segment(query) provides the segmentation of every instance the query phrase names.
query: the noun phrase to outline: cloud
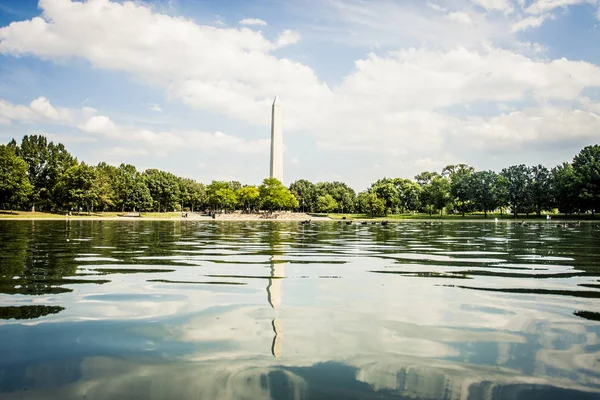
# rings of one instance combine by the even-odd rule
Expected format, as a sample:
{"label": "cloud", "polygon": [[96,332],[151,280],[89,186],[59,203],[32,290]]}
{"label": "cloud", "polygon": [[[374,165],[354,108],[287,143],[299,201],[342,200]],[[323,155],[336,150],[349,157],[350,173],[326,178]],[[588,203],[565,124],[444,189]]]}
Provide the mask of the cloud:
{"label": "cloud", "polygon": [[18,105],[14,105],[7,101],[0,99],[0,121],[4,121],[4,123],[9,123],[13,121],[28,122],[66,123],[74,121],[78,117],[84,115],[88,115],[95,110],[88,107],[79,110],[64,108],[56,108],[51,104],[49,100],[41,96],[32,101],[29,106]]}
{"label": "cloud", "polygon": [[162,110],[159,106],[155,104],[152,104],[149,106],[150,110],[157,112],[162,112]]}
{"label": "cloud", "polygon": [[527,13],[532,14],[539,14],[551,11],[555,9],[561,7],[565,7],[582,4],[596,4],[599,2],[596,0],[537,0],[530,5],[525,9]]}
{"label": "cloud", "polygon": [[529,16],[522,19],[512,24],[511,29],[512,32],[516,32],[526,30],[532,28],[539,28],[548,16],[546,15],[540,15],[538,16]]}
{"label": "cloud", "polygon": [[427,2],[427,6],[432,9],[439,12],[444,13],[446,12],[446,8],[443,7],[437,4],[433,3]]}
{"label": "cloud", "polygon": [[[28,54],[51,60],[83,59],[96,68],[124,72],[195,109],[216,113],[250,124],[267,127],[272,97],[281,94],[286,135],[308,134],[323,151],[369,152],[404,161],[396,173],[410,176],[411,161],[426,160],[444,162],[453,158],[460,147],[465,151],[512,141],[519,152],[536,141],[551,142],[589,139],[589,127],[596,127],[595,110],[579,103],[582,90],[600,86],[600,68],[589,62],[541,58],[529,54],[542,50],[538,44],[518,42],[508,30],[511,25],[516,32],[534,24],[547,13],[533,14],[523,19],[492,12],[456,11],[446,15],[425,4],[418,11],[387,1],[365,3],[342,0],[331,3],[340,16],[340,33],[359,27],[357,40],[369,40],[371,34],[389,35],[392,39],[381,41],[388,48],[392,43],[395,50],[369,54],[355,61],[354,67],[338,84],[329,85],[322,81],[311,67],[277,55],[277,49],[297,43],[300,37],[299,32],[284,30],[275,40],[245,27],[237,29],[199,25],[189,20],[160,14],[139,3],[120,3],[101,0],[84,3],[65,0],[40,0],[43,16],[12,24],[0,29],[0,53],[19,56]],[[260,153],[269,147],[266,140],[250,140],[235,135],[171,129],[160,131],[118,125],[106,116],[91,115],[76,124],[85,132],[109,137],[156,154],[184,148]],[[0,107],[0,118],[15,114],[36,115],[47,120],[60,115],[40,101],[36,108]],[[405,34],[420,38],[420,44],[413,46],[393,43]],[[507,11],[504,2],[479,2],[487,10]],[[482,116],[471,110],[488,104],[493,110],[490,115]],[[496,109],[497,103],[504,103],[510,112]],[[575,104],[569,107],[551,106],[558,102]],[[543,135],[544,128],[553,133],[551,139]],[[523,125],[523,136],[518,136],[518,123]],[[422,45],[429,41],[437,45]]]}
{"label": "cloud", "polygon": [[241,25],[267,26],[267,22],[263,20],[255,18],[247,18],[240,20],[238,23]]}
{"label": "cloud", "polygon": [[[122,154],[135,155],[151,154],[165,156],[174,150],[183,149],[192,149],[203,152],[219,150],[225,152],[251,154],[262,153],[267,154],[270,142],[266,139],[251,140],[230,135],[220,132],[211,133],[195,130],[180,130],[174,129],[166,131],[159,131],[115,124],[109,117],[100,115],[92,117],[79,127],[86,133],[97,134],[110,139],[114,142],[128,143],[128,147],[122,146],[117,146],[113,149],[122,149],[112,155]],[[122,150],[132,148],[128,151]]]}
{"label": "cloud", "polygon": [[473,25],[473,23],[470,17],[467,13],[461,12],[452,12],[447,15],[448,18],[460,24],[469,25]]}
{"label": "cloud", "polygon": [[291,30],[284,30],[279,36],[277,40],[277,47],[279,48],[287,46],[299,42],[300,38],[300,36],[298,33]]}
{"label": "cloud", "polygon": [[512,1],[508,0],[470,0],[474,3],[487,10],[495,11],[512,12],[514,9]]}

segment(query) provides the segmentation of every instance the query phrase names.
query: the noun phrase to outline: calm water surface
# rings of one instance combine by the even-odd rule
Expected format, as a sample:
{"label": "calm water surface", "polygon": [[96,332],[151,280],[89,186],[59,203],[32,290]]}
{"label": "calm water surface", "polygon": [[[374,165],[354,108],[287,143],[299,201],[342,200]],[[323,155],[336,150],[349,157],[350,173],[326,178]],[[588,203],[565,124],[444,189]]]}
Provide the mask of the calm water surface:
{"label": "calm water surface", "polygon": [[293,223],[162,221],[101,222],[83,221],[0,221],[0,399],[469,399],[600,399],[600,230],[593,224],[565,227],[543,222],[523,227],[508,223],[399,223],[387,225],[348,225],[336,222],[305,225]]}

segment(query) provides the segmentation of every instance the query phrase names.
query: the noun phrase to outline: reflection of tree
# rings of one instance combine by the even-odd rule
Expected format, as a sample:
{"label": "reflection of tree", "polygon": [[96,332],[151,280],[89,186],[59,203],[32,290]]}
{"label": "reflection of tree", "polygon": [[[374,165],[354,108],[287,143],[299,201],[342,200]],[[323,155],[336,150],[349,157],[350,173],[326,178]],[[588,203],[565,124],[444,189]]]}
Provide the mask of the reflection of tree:
{"label": "reflection of tree", "polygon": [[34,305],[28,305],[26,306],[14,306],[0,307],[0,319],[15,319],[19,320],[26,319],[34,319],[51,314],[55,314],[60,312],[64,310],[64,307],[56,306]]}

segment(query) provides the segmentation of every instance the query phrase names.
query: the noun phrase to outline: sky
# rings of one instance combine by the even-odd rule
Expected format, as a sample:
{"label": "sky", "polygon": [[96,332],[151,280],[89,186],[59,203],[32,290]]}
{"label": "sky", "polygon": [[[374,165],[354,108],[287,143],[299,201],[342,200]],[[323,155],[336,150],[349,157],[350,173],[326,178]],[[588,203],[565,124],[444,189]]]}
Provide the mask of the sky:
{"label": "sky", "polygon": [[0,143],[37,133],[64,144],[75,157],[91,165],[104,160],[110,164],[131,163],[140,169],[157,168],[206,183],[215,180],[234,180],[256,185],[269,175],[270,115],[273,99],[278,94],[283,110],[285,185],[303,177],[314,182],[340,180],[361,191],[383,176],[411,178],[423,171],[439,171],[448,164],[466,163],[480,170],[496,170],[517,164],[553,166],[572,159],[584,146],[600,143],[600,0],[160,0],[134,1],[86,0],[0,0]]}

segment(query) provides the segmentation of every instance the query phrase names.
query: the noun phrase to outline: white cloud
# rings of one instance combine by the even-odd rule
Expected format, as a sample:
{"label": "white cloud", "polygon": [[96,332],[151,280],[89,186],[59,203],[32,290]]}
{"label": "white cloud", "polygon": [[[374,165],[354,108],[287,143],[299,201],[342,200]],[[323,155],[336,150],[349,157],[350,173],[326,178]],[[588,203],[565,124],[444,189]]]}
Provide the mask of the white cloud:
{"label": "white cloud", "polygon": [[162,112],[162,110],[159,106],[155,104],[152,104],[149,106],[150,110],[157,112]]}
{"label": "white cloud", "polygon": [[[541,50],[537,44],[514,42],[512,46],[491,45],[499,36],[503,44],[513,18],[501,15],[502,23],[489,19],[493,13],[463,13],[472,24],[461,26],[423,5],[425,11],[438,19],[431,21],[388,2],[377,2],[368,7],[342,1],[335,3],[344,19],[373,32],[390,28],[396,37],[417,27],[416,35],[437,44],[436,38],[466,39],[466,46],[449,45],[450,41],[439,47],[399,46],[401,50],[371,54],[355,62],[355,69],[334,86],[325,85],[309,66],[273,55],[277,49],[297,42],[300,34],[285,30],[274,41],[248,28],[236,29],[197,25],[191,21],[155,13],[138,3],[119,3],[102,0],[84,3],[61,0],[40,0],[44,17],[16,23],[0,29],[0,53],[18,55],[31,54],[55,60],[77,57],[88,61],[93,67],[126,72],[194,108],[226,115],[243,122],[268,127],[272,97],[279,93],[283,99],[285,135],[300,132],[311,134],[321,149],[373,152],[407,160],[452,160],[446,141],[465,136],[462,145],[465,149],[513,140],[516,146],[550,140],[542,134],[547,128],[554,141],[589,138],[589,127],[596,127],[595,111],[590,108],[548,108],[554,100],[577,102],[583,89],[600,86],[600,67],[581,61],[540,59],[522,54]],[[118,125],[105,116],[91,114],[77,124],[84,131],[113,138],[153,154],[191,147],[204,151],[212,149],[235,152],[266,152],[268,142],[219,133],[168,129],[162,132]],[[35,108],[0,104],[0,119],[21,114],[24,121],[34,114],[49,120],[57,115],[42,99]],[[504,103],[512,112],[484,118],[469,114],[468,105]],[[542,14],[516,22],[519,31],[547,14]],[[466,110],[469,116],[458,118],[451,112],[452,108]],[[497,2],[486,2],[487,8],[505,12]],[[409,161],[397,173],[410,176]],[[523,135],[518,135],[518,125],[523,125]],[[476,131],[481,135],[470,140]]]}
{"label": "white cloud", "polygon": [[89,115],[94,109],[88,108],[84,108],[80,110],[63,108],[55,108],[48,99],[40,96],[32,101],[29,106],[18,105],[14,105],[4,100],[0,99],[0,121],[4,121],[4,123],[10,123],[11,121],[30,122],[65,123],[70,122],[83,115]]}
{"label": "white cloud", "polygon": [[478,5],[487,10],[498,11],[509,12],[513,12],[514,8],[511,0],[470,0],[474,3]]}
{"label": "white cloud", "polygon": [[599,2],[596,0],[537,0],[530,5],[526,8],[526,12],[532,14],[539,14],[547,12],[560,7],[566,7],[581,4],[596,4]]}
{"label": "white cloud", "polygon": [[267,154],[270,143],[268,139],[249,140],[219,132],[211,133],[194,130],[180,130],[174,129],[167,131],[156,131],[134,127],[115,124],[109,117],[100,115],[92,117],[79,128],[88,133],[101,135],[114,141],[128,144],[128,146],[115,146],[116,152],[110,154],[115,155],[121,154],[136,155],[151,154],[165,156],[170,152],[179,149],[193,149],[203,152],[218,150],[224,152],[252,154],[261,153]]}
{"label": "white cloud", "polygon": [[91,117],[87,122],[81,126],[81,129],[86,132],[93,133],[100,133],[110,135],[118,135],[117,129],[115,124],[108,117],[100,115]]}
{"label": "white cloud", "polygon": [[516,32],[526,30],[531,28],[535,28],[540,27],[545,20],[549,16],[545,15],[541,15],[537,16],[529,16],[517,21],[511,25],[511,32]]}
{"label": "white cloud", "polygon": [[427,2],[427,6],[432,9],[439,12],[444,13],[446,12],[446,8],[443,7],[437,4],[433,3]]}
{"label": "white cloud", "polygon": [[467,13],[461,12],[452,12],[447,15],[447,17],[451,20],[460,24],[468,25],[472,25],[473,23],[470,17]]}
{"label": "white cloud", "polygon": [[239,24],[244,25],[250,25],[267,26],[267,22],[263,20],[255,18],[246,18],[239,21]]}
{"label": "white cloud", "polygon": [[277,40],[277,47],[279,48],[283,47],[297,43],[300,39],[300,35],[296,32],[291,30],[284,30],[279,36]]}
{"label": "white cloud", "polygon": [[34,112],[36,112],[43,117],[56,121],[68,121],[72,119],[72,115],[70,111],[66,109],[56,109],[47,99],[43,97],[39,97],[31,102],[30,107]]}

